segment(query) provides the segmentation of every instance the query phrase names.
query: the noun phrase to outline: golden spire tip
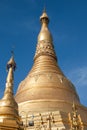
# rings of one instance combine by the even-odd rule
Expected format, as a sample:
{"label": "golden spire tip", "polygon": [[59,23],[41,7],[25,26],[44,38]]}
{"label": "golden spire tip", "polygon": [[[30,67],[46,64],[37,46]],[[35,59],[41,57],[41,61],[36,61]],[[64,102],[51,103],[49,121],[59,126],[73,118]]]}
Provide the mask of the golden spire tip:
{"label": "golden spire tip", "polygon": [[16,68],[16,64],[14,60],[14,52],[12,50],[11,52],[12,55],[9,61],[8,62],[6,67],[7,71],[11,68],[13,68],[14,72]]}

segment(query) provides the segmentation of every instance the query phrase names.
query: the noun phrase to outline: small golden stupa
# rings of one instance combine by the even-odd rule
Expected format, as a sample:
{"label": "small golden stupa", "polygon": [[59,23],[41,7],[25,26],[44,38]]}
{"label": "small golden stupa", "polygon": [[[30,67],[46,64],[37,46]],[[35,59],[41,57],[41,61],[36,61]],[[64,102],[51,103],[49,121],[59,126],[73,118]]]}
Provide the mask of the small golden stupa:
{"label": "small golden stupa", "polygon": [[8,74],[6,82],[6,86],[3,98],[0,100],[0,130],[22,130],[20,126],[21,126],[20,124],[21,122],[20,117],[18,113],[18,105],[15,100],[13,93],[14,76],[13,74],[15,70],[16,66],[16,64],[14,60],[14,59],[13,55],[7,64],[7,68]]}

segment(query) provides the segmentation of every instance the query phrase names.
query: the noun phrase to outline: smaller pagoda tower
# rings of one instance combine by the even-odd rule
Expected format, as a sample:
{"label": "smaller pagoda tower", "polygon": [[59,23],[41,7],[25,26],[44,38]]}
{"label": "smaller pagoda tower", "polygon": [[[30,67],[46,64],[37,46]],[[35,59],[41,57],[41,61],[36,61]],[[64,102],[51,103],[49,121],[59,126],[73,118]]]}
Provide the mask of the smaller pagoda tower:
{"label": "smaller pagoda tower", "polygon": [[14,76],[14,72],[16,68],[16,64],[14,60],[14,56],[12,56],[10,60],[8,62],[6,67],[8,72],[7,78],[6,81],[6,85],[3,98],[0,100],[0,130],[22,130],[22,128],[20,126],[20,117],[18,113],[18,106],[14,98],[13,92]]}
{"label": "smaller pagoda tower", "polygon": [[78,110],[76,105],[73,101],[72,109],[72,113],[70,114],[69,112],[69,119],[71,127],[71,129],[69,130],[85,130],[83,124],[80,114],[78,114],[78,111],[76,110]]}

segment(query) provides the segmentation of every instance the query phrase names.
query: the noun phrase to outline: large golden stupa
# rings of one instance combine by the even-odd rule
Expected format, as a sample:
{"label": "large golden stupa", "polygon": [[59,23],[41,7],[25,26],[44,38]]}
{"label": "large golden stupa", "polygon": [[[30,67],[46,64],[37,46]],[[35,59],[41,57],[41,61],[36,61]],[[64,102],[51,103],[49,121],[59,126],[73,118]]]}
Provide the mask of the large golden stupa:
{"label": "large golden stupa", "polygon": [[13,92],[13,80],[14,80],[13,76],[14,69],[15,71],[16,64],[14,60],[14,57],[11,57],[11,58],[7,65],[8,73],[7,79],[6,82],[6,86],[3,98],[0,101],[0,130],[87,130],[87,107],[83,106],[80,102],[79,96],[78,95],[74,86],[66,77],[61,70],[57,62],[57,58],[55,53],[52,36],[48,28],[49,18],[45,10],[44,10],[42,15],[40,18],[41,24],[41,28],[40,32],[38,36],[37,43],[36,52],[34,58],[34,62],[33,66],[31,70],[25,79],[20,83],[16,94],[14,99]]}
{"label": "large golden stupa", "polygon": [[31,70],[26,78],[20,84],[17,91],[16,96],[15,98],[19,105],[19,109],[27,111],[28,110],[29,112],[29,108],[32,113],[39,112],[50,111],[59,110],[63,110],[63,106],[64,107],[64,111],[68,111],[73,101],[73,99],[75,103],[79,105],[80,103],[79,98],[76,92],[75,88],[71,82],[66,78],[61,70],[57,64],[57,59],[54,48],[52,36],[48,29],[48,25],[49,19],[45,11],[40,18],[40,20],[42,25],[41,30],[38,36],[38,41],[35,55],[34,60],[34,64]]}
{"label": "large golden stupa", "polygon": [[[57,59],[54,48],[52,35],[51,34],[48,28],[49,19],[47,14],[45,10],[40,18],[41,24],[41,28],[40,32],[38,36],[37,43],[36,52],[34,58],[34,62],[33,66],[31,70],[27,76],[20,84],[17,91],[15,98],[19,106],[19,110],[20,114],[23,118],[23,122],[25,123],[25,121],[24,120],[29,118],[29,117],[33,116],[33,120],[37,123],[34,124],[38,124],[37,122],[40,122],[40,116],[43,123],[42,122],[44,130],[44,124],[48,129],[68,130],[72,128],[73,130],[77,130],[77,128],[87,130],[87,108],[83,106],[80,102],[79,97],[74,86],[66,77],[61,70],[57,63]],[[55,123],[50,125],[50,126],[46,124],[47,118],[48,116],[51,121],[52,116],[53,118]],[[74,122],[73,124],[74,116],[76,121],[79,126],[74,129]]]}

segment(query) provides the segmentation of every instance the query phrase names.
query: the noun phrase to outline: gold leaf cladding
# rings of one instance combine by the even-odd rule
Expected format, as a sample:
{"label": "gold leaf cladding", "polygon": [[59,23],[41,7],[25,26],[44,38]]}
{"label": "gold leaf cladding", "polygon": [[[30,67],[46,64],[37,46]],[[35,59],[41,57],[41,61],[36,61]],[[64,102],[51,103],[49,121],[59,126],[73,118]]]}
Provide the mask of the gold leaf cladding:
{"label": "gold leaf cladding", "polygon": [[36,83],[39,77],[39,75],[35,75],[34,77]]}
{"label": "gold leaf cladding", "polygon": [[52,78],[52,73],[48,73],[47,76],[47,77],[50,81]]}

